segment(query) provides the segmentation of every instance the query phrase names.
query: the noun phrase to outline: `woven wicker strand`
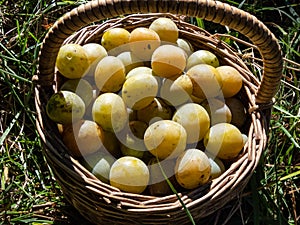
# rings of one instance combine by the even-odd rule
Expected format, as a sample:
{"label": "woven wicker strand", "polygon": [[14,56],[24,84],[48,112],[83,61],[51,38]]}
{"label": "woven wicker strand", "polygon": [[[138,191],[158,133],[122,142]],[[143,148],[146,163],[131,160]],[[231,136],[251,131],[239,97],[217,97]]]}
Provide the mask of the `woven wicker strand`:
{"label": "woven wicker strand", "polygon": [[[249,113],[249,120],[244,132],[248,134],[249,140],[238,158],[222,175],[206,185],[193,190],[180,193],[178,195],[189,210],[195,220],[208,216],[224,207],[229,201],[238,197],[248,182],[267,143],[267,132],[272,100],[277,90],[281,78],[282,64],[281,50],[275,37],[260,21],[246,12],[217,1],[201,0],[148,0],[110,0],[103,1],[99,0],[90,2],[71,11],[58,20],[45,37],[39,56],[39,74],[35,77],[36,89],[37,128],[45,145],[44,152],[48,162],[67,200],[85,217],[92,222],[99,224],[188,224],[189,220],[180,202],[175,194],[161,197],[139,194],[126,193],[100,181],[69,154],[68,150],[62,141],[56,125],[46,116],[45,107],[47,101],[57,88],[59,84],[55,71],[55,60],[60,47],[67,43],[76,43],[83,44],[91,42],[99,42],[104,31],[112,27],[125,27],[130,30],[138,26],[148,26],[155,19],[162,16],[171,18],[177,25],[181,36],[188,39],[197,49],[203,48],[215,52],[222,63],[234,66],[242,75],[244,84],[241,96]],[[231,47],[220,41],[217,35],[213,35],[202,29],[181,20],[179,16],[188,16],[197,17],[227,26],[236,30],[250,39],[262,56],[263,68],[263,77],[261,82],[256,78],[245,64],[244,60]],[[89,25],[99,20],[106,20],[99,24]],[[118,15],[124,15],[121,19]],[[264,106],[268,110],[263,110]]]}

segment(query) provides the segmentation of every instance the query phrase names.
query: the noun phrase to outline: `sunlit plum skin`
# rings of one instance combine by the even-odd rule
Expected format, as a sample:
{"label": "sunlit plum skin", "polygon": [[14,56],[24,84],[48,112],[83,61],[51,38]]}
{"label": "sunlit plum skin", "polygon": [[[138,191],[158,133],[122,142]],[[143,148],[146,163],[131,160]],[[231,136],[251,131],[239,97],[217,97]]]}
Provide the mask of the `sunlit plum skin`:
{"label": "sunlit plum skin", "polygon": [[210,119],[208,114],[206,110],[201,105],[194,103],[188,103],[183,105],[179,108],[177,110],[174,114],[172,118],[173,121],[182,125],[185,129],[187,133],[187,143],[195,143],[203,139],[204,135],[206,134],[209,129],[210,125]]}
{"label": "sunlit plum skin", "polygon": [[65,90],[70,91],[75,93],[80,97],[81,97],[84,102],[86,107],[88,107],[92,101],[93,99],[93,88],[89,82],[87,80],[83,79],[72,79],[65,81],[60,88],[60,90]]}
{"label": "sunlit plum skin", "polygon": [[206,110],[209,114],[211,123],[211,127],[212,126],[218,123],[230,123],[231,121],[232,115],[230,110],[228,106],[226,104],[224,99],[222,102],[222,100],[214,98],[212,98],[205,101],[201,104]]}
{"label": "sunlit plum skin", "polygon": [[223,163],[220,159],[216,158],[215,159],[209,158],[211,165],[211,174],[210,178],[211,180],[216,178],[220,176],[225,170],[224,164]]}
{"label": "sunlit plum skin", "polygon": [[131,52],[143,61],[150,61],[152,54],[155,50],[155,49],[159,47],[161,43],[159,36],[156,32],[148,28],[144,27],[138,27],[131,31],[129,42],[129,45]]}
{"label": "sunlit plum skin", "polygon": [[92,174],[93,174],[100,180],[105,183],[109,183],[109,176],[111,167],[115,161],[116,160],[113,156],[109,155],[105,155],[101,158],[100,158],[93,168],[92,170]]}
{"label": "sunlit plum skin", "polygon": [[110,184],[115,187],[120,189],[122,191],[139,194],[143,192],[146,188],[148,186],[150,174],[149,176],[149,170],[146,164],[141,160],[135,157],[129,156],[123,156],[115,161],[111,167],[110,174],[109,173]]}
{"label": "sunlit plum skin", "polygon": [[103,158],[106,154],[100,150],[93,153],[86,155],[83,157],[81,157],[78,159],[81,164],[89,171],[91,172],[99,160]]}
{"label": "sunlit plum skin", "polygon": [[109,55],[113,55],[115,56],[119,54],[124,51],[128,51],[129,49],[128,43],[129,43],[130,36],[130,32],[128,31],[124,28],[111,28],[104,32],[104,33],[101,39],[101,44],[107,51]]}
{"label": "sunlit plum skin", "polygon": [[121,53],[116,57],[118,58],[122,61],[124,66],[125,66],[125,72],[126,74],[133,69],[137,67],[141,67],[144,66],[144,62],[142,61],[138,58],[131,52],[130,51],[126,51]]}
{"label": "sunlit plum skin", "polygon": [[194,51],[194,49],[191,43],[186,39],[178,38],[176,42],[177,46],[184,50],[186,52],[187,56],[187,59]]}
{"label": "sunlit plum skin", "polygon": [[126,73],[125,72],[125,67],[122,61],[118,58],[114,56],[107,56],[102,59],[97,65],[94,76],[96,85],[98,89],[102,92],[116,92],[120,90],[125,80]]}
{"label": "sunlit plum skin", "polygon": [[126,105],[134,110],[138,110],[143,108],[149,105],[153,100],[157,94],[158,92],[158,82],[156,78],[152,75],[146,74],[138,74],[127,79],[124,83],[121,91],[121,95]]}
{"label": "sunlit plum skin", "polygon": [[169,42],[174,43],[176,43],[177,40],[179,35],[179,31],[177,25],[169,18],[163,18],[163,17],[155,20],[150,24],[149,29],[154,30],[159,36],[161,41],[169,43]]}
{"label": "sunlit plum skin", "polygon": [[164,159],[169,158],[167,159],[175,158],[185,150],[186,146],[187,133],[182,125],[171,120],[159,120],[159,121],[152,123],[147,129],[145,133],[144,138],[145,145],[149,152],[159,159]]}
{"label": "sunlit plum skin", "polygon": [[164,79],[160,88],[160,97],[166,101],[169,105],[174,106],[178,106],[188,102],[192,102],[193,101],[191,96],[193,91],[193,84],[190,78],[190,77],[185,74],[184,74],[173,80],[175,81],[168,79]]}
{"label": "sunlit plum skin", "polygon": [[87,73],[90,67],[90,65],[87,54],[82,46],[78,44],[66,44],[61,47],[58,53],[56,61],[56,66],[59,72],[65,77],[69,79],[75,79],[84,77]]}
{"label": "sunlit plum skin", "polygon": [[137,67],[136,67],[132,69],[129,71],[128,72],[126,75],[126,79],[127,79],[132,76],[134,76],[140,74],[146,74],[153,75],[152,68],[145,66],[139,66]]}
{"label": "sunlit plum skin", "polygon": [[188,149],[184,152],[177,158],[175,168],[175,176],[178,183],[183,187],[187,189],[193,189],[205,184],[208,182],[211,174],[211,167],[210,162],[206,154],[200,150],[198,149]]}
{"label": "sunlit plum skin", "polygon": [[85,112],[85,104],[83,100],[76,94],[70,91],[66,91],[64,90],[53,94],[48,101],[46,107],[46,112],[50,119],[55,122],[59,124],[64,124],[62,125],[71,124],[79,120],[84,116]]}
{"label": "sunlit plum skin", "polygon": [[166,78],[172,78],[177,77],[182,74],[186,65],[186,55],[184,51],[180,48],[174,45],[170,45],[166,44],[167,45],[162,45],[155,50],[152,55],[151,60],[151,67],[154,73],[158,76]]}
{"label": "sunlit plum skin", "polygon": [[65,126],[62,135],[62,139],[64,143],[68,148],[71,154],[76,157],[83,157],[87,155],[95,152],[101,148],[103,144],[104,137],[103,130],[98,124],[93,121],[87,120],[80,120],[68,126]]}
{"label": "sunlit plum skin", "polygon": [[86,76],[90,77],[94,76],[94,73],[97,65],[100,60],[108,55],[108,54],[105,48],[101,45],[97,43],[87,43],[82,46],[86,53],[89,61],[90,66],[89,70],[86,75]]}
{"label": "sunlit plum skin", "polygon": [[221,89],[222,85],[222,81],[220,76],[217,70],[212,66],[205,64],[198,64],[189,69],[186,73],[191,79],[193,84],[193,92],[192,94],[196,97],[200,99],[206,99],[215,97],[220,96],[222,96],[222,92]]}
{"label": "sunlit plum skin", "polygon": [[222,83],[222,88],[221,88],[224,98],[227,98],[232,97],[238,93],[241,90],[243,83],[242,77],[238,70],[231,66],[225,65],[224,66],[220,66],[216,68],[220,75]]}
{"label": "sunlit plum skin", "polygon": [[247,135],[246,134],[242,134],[243,142],[244,145],[246,145],[249,139]]}
{"label": "sunlit plum skin", "polygon": [[242,149],[244,145],[244,142],[242,134],[238,128],[231,124],[227,123],[218,123],[210,128],[208,132],[206,134],[203,141],[205,147],[207,152],[214,156],[216,156],[221,159],[228,160],[230,160],[236,158]]}
{"label": "sunlit plum skin", "polygon": [[101,126],[104,130],[116,133],[122,130],[125,126],[128,121],[128,116],[127,109],[123,100],[120,96],[114,93],[103,93],[96,99],[94,103],[92,108],[92,112],[93,120]]}
{"label": "sunlit plum skin", "polygon": [[219,65],[219,61],[216,55],[213,53],[209,51],[205,50],[198,50],[194,52],[188,57],[186,66],[186,70],[188,70],[194,66],[196,65],[203,64],[209,65],[214,67],[218,67]]}
{"label": "sunlit plum skin", "polygon": [[224,173],[226,169],[224,164],[222,160],[217,157],[216,157],[212,155],[207,152],[204,153],[207,155],[211,165],[211,171],[210,180],[212,180],[220,176]]}

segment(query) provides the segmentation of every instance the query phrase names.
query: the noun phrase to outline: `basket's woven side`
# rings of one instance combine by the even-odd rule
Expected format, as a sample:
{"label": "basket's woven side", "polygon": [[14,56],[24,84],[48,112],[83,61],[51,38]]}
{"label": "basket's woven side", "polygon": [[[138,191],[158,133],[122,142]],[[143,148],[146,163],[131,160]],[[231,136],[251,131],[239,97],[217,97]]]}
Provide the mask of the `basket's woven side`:
{"label": "basket's woven side", "polygon": [[250,39],[258,48],[262,56],[264,64],[263,76],[260,87],[257,92],[256,99],[256,103],[270,103],[278,88],[280,82],[283,65],[280,47],[275,37],[264,24],[248,13],[236,8],[217,1],[200,0],[196,1],[192,0],[170,0],[166,1],[158,0],[151,0],[147,1],[143,0],[99,0],[97,1],[92,1],[73,10],[65,15],[57,21],[45,37],[43,45],[40,52],[39,63],[39,75],[38,79],[42,85],[51,85],[53,80],[54,72],[55,60],[60,47],[64,40],[70,35],[84,26],[93,22],[126,14],[154,12],[169,12],[175,14],[194,16],[210,21],[224,25],[236,30]]}

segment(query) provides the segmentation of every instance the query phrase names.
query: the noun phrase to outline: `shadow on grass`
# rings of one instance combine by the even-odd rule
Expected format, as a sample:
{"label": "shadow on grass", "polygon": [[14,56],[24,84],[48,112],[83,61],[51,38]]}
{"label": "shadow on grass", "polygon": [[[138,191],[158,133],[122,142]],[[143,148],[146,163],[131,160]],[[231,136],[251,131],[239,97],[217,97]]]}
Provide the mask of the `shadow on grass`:
{"label": "shadow on grass", "polygon": [[[205,225],[209,224],[220,225],[237,225],[250,224],[254,224],[254,221],[259,221],[259,224],[266,224],[270,225],[274,224],[278,224],[278,221],[272,220],[272,222],[270,218],[265,218],[265,221],[261,220],[264,218],[253,218],[253,207],[251,203],[252,196],[250,195],[245,198],[247,199],[239,200],[234,200],[230,202],[223,208],[215,213],[196,222],[197,225]],[[98,224],[98,225],[102,224],[101,221],[95,221],[95,224],[91,223],[78,212],[74,207],[67,203],[61,207],[54,221],[53,225],[64,225],[68,224],[75,225],[79,224],[84,225],[93,225]]]}
{"label": "shadow on grass", "polygon": [[65,225],[69,224],[74,225],[80,224],[81,225],[94,225],[94,224],[90,222],[85,218],[71,205],[67,203],[65,203],[65,205],[61,207],[54,217],[54,221],[53,224],[56,225]]}

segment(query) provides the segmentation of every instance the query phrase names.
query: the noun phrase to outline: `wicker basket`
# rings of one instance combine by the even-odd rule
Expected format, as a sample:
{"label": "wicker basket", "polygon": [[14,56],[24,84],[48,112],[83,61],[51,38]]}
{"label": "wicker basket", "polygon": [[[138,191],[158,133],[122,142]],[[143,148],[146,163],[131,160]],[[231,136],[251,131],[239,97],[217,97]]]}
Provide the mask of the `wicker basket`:
{"label": "wicker basket", "polygon": [[[47,116],[45,110],[46,102],[56,89],[58,83],[55,74],[55,61],[58,51],[62,44],[73,42],[84,44],[90,42],[99,42],[103,31],[111,27],[124,27],[129,30],[139,26],[147,26],[155,19],[162,16],[172,18],[179,28],[180,36],[186,38],[197,48],[210,50],[222,59],[221,63],[231,65],[237,68],[243,76],[243,88],[240,94],[249,112],[249,125],[245,127],[249,139],[240,156],[224,173],[207,185],[191,191],[179,193],[181,199],[196,220],[214,213],[240,194],[254,171],[267,142],[267,132],[272,100],[279,86],[282,70],[282,57],[280,48],[274,35],[256,18],[241,10],[218,1],[202,0],[105,0],[92,1],[73,10],[65,15],[57,21],[47,34],[42,45],[39,58],[39,74],[35,77],[36,89],[37,128],[45,145],[44,152],[47,160],[55,175],[57,181],[60,185],[67,200],[85,217],[93,223],[128,224],[187,224],[189,220],[176,194],[162,197],[125,193],[100,181],[69,155],[67,149],[61,139],[56,125]],[[261,82],[255,77],[239,55],[230,47],[221,41],[216,35],[212,35],[205,31],[182,20],[183,16],[197,17],[223,25],[233,29],[248,37],[253,44],[254,48],[258,49],[262,57],[263,67],[263,74]],[[98,24],[91,24],[108,18],[105,22]]]}

